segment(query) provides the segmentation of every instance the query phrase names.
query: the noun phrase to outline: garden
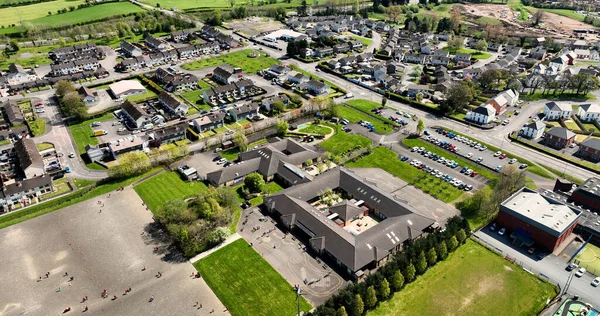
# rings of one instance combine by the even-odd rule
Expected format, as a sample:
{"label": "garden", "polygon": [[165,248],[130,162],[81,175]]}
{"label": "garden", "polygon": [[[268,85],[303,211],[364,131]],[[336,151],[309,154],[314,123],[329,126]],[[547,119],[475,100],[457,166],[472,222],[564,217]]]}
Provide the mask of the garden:
{"label": "garden", "polygon": [[[243,239],[239,239],[207,256],[194,264],[195,268],[199,271],[206,282],[232,315],[295,315],[297,311],[297,304],[296,295],[290,284]],[[311,309],[310,304],[301,296],[301,310],[305,312]]]}

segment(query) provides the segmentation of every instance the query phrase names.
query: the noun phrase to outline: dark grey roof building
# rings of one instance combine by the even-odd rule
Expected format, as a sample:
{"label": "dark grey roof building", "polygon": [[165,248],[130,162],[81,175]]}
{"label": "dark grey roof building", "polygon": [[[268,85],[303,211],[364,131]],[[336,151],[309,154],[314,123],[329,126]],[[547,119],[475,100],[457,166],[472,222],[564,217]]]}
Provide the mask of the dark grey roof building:
{"label": "dark grey roof building", "polygon": [[[432,219],[415,213],[410,207],[354,173],[351,169],[341,167],[329,171],[314,178],[310,183],[298,184],[266,198],[264,203],[267,209],[289,229],[297,229],[308,237],[309,246],[315,251],[330,257],[355,278],[360,278],[366,270],[374,269],[384,263],[393,252],[402,248],[404,242],[418,237],[436,222]],[[332,189],[337,198],[335,203],[330,206],[322,202],[320,196],[328,189]]]}

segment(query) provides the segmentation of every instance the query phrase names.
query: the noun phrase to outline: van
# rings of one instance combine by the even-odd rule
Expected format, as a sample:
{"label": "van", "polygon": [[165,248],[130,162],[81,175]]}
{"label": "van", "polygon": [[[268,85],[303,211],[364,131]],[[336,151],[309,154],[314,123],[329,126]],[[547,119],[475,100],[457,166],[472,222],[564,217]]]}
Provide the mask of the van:
{"label": "van", "polygon": [[106,135],[108,133],[104,130],[97,130],[99,131],[94,131],[94,135],[95,137],[100,136]]}

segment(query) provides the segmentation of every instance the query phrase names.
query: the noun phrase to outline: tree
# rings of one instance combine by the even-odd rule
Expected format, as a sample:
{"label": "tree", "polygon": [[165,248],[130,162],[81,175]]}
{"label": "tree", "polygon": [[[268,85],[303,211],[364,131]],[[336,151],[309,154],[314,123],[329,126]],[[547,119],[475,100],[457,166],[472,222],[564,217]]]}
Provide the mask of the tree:
{"label": "tree", "polygon": [[236,0],[229,0],[230,6],[233,8],[235,6],[236,2]]}
{"label": "tree", "polygon": [[391,283],[392,287],[395,292],[399,291],[403,287],[404,283],[404,277],[400,272],[399,270],[396,270],[392,276]]}
{"label": "tree", "polygon": [[56,90],[56,95],[60,97],[62,97],[68,93],[71,92],[75,92],[76,90],[73,85],[71,81],[61,80],[57,82],[55,86]]}
{"label": "tree", "polygon": [[276,127],[277,134],[281,136],[285,136],[286,132],[287,133],[289,126],[288,122],[287,122],[283,120],[277,120],[275,125]]}
{"label": "tree", "polygon": [[474,98],[474,94],[472,90],[465,81],[458,81],[452,83],[446,94],[446,101],[448,108],[452,111],[460,110],[466,107]]}
{"label": "tree", "polygon": [[271,104],[271,112],[274,114],[278,114],[284,112],[285,108],[284,102],[278,101]]}
{"label": "tree", "polygon": [[416,271],[415,267],[411,261],[408,266],[406,268],[403,274],[406,281],[410,282],[414,279],[416,275]]}
{"label": "tree", "polygon": [[389,283],[385,277],[382,282],[380,284],[378,288],[378,298],[381,302],[382,301],[388,298],[390,294],[390,287]]}
{"label": "tree", "polygon": [[455,34],[459,34],[462,26],[462,19],[460,10],[456,7],[451,10],[451,15],[450,19],[451,19],[453,30]]}
{"label": "tree", "polygon": [[161,7],[160,3],[156,3],[156,7],[159,8]]}
{"label": "tree", "polygon": [[387,103],[388,99],[387,97],[383,97],[381,101],[381,107],[385,107]]}
{"label": "tree", "polygon": [[87,108],[81,99],[77,92],[68,92],[62,99],[63,110],[68,114],[72,115],[78,119],[83,119],[87,117]]}
{"label": "tree", "polygon": [[461,229],[457,231],[455,235],[457,239],[460,244],[464,243],[467,237],[465,232],[464,229]]}
{"label": "tree", "polygon": [[425,128],[425,124],[424,124],[423,120],[420,119],[417,124],[416,130],[418,135],[421,135]]}
{"label": "tree", "polygon": [[373,286],[372,285],[367,288],[365,300],[365,307],[366,305],[367,309],[371,309],[375,307],[377,303],[377,297],[376,292]]}
{"label": "tree", "polygon": [[476,50],[480,52],[488,51],[487,50],[488,44],[486,40],[484,39],[482,39],[478,41],[475,47]]}
{"label": "tree", "polygon": [[417,274],[422,274],[426,271],[427,267],[427,262],[425,254],[422,250],[418,255],[415,266]]}
{"label": "tree", "polygon": [[240,151],[241,152],[245,152],[247,149],[248,144],[248,140],[246,136],[244,135],[243,131],[236,131],[232,137],[234,144],[239,147]]}
{"label": "tree", "polygon": [[499,71],[495,69],[489,69],[480,74],[479,83],[483,90],[486,90],[492,86],[492,85],[501,75]]}
{"label": "tree", "polygon": [[464,46],[464,39],[461,37],[457,36],[453,36],[448,42],[448,46],[451,50],[455,52],[463,48]]}
{"label": "tree", "polygon": [[143,152],[135,151],[124,154],[119,157],[119,163],[109,168],[108,171],[109,176],[114,179],[127,178],[141,173],[149,169],[151,165],[149,157]]}
{"label": "tree", "polygon": [[16,39],[12,39],[9,44],[12,51],[14,52],[19,51],[20,48],[19,43]]}
{"label": "tree", "polygon": [[338,310],[336,314],[338,316],[348,316],[348,315],[346,311],[345,306],[341,306]]}
{"label": "tree", "polygon": [[262,191],[265,185],[265,182],[263,178],[259,173],[255,172],[248,174],[244,180],[244,185],[250,192],[254,193]]}
{"label": "tree", "polygon": [[440,242],[440,243],[437,247],[437,254],[440,260],[444,260],[447,256],[447,247],[445,242]]}
{"label": "tree", "polygon": [[433,266],[437,261],[437,253],[435,248],[433,247],[432,247],[427,251],[426,256],[428,266]]}
{"label": "tree", "polygon": [[394,22],[395,23],[397,22],[398,18],[400,18],[402,14],[402,7],[398,5],[396,5],[388,7],[387,11],[388,19]]}
{"label": "tree", "polygon": [[544,11],[542,10],[537,10],[533,15],[533,26],[537,26],[542,20],[544,16]]}
{"label": "tree", "polygon": [[451,251],[455,250],[458,245],[458,242],[455,236],[452,236],[451,238],[446,241],[447,246],[447,250],[448,249]]}
{"label": "tree", "polygon": [[353,315],[362,315],[364,311],[364,303],[362,298],[360,294],[357,293],[354,297],[353,308]]}

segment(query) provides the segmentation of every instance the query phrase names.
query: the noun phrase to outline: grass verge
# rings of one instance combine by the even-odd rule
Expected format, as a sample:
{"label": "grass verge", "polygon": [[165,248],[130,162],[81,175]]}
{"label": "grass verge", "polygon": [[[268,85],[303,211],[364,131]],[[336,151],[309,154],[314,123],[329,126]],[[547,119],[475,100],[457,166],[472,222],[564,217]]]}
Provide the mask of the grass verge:
{"label": "grass verge", "polygon": [[203,190],[208,189],[204,183],[197,181],[191,182],[183,181],[176,172],[163,172],[148,179],[135,186],[134,189],[150,209],[153,213],[166,202],[176,199],[183,199],[194,196]]}
{"label": "grass verge", "polygon": [[338,131],[337,133],[318,145],[332,153],[332,154],[337,155],[347,153],[355,149],[366,147],[371,145],[371,141],[367,138],[361,135],[355,134],[349,134],[342,131]]}
{"label": "grass verge", "polygon": [[[239,239],[195,263],[194,267],[200,272],[204,279],[217,296],[229,310],[232,315],[294,315],[297,311],[296,295],[291,285],[243,239]],[[312,307],[305,299],[301,297],[301,310],[307,311]]]}

